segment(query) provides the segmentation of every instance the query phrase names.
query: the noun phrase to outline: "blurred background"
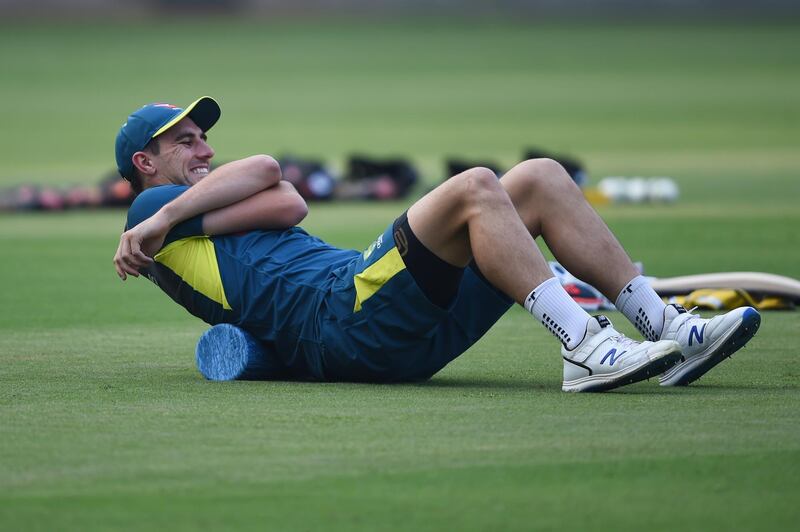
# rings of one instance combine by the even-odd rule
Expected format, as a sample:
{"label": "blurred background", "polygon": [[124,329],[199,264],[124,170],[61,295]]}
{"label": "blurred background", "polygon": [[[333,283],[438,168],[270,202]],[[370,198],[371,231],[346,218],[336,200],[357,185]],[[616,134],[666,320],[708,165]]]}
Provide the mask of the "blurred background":
{"label": "blurred background", "polygon": [[[799,3],[787,1],[547,1],[406,1],[322,0],[299,2],[275,0],[102,0],[42,1],[0,0],[0,191],[28,184],[60,188],[94,184],[114,173],[113,140],[128,114],[145,103],[163,101],[184,106],[203,94],[218,98],[224,115],[208,136],[220,162],[258,153],[320,160],[335,177],[344,173],[352,154],[409,160],[419,174],[417,184],[401,202],[365,213],[346,206],[351,217],[313,208],[307,225],[341,246],[362,247],[387,220],[448,175],[448,159],[492,165],[502,173],[533,149],[579,162],[589,191],[608,176],[670,177],[680,192],[674,203],[613,204],[600,209],[636,258],[661,276],[736,268],[800,275],[797,236],[787,228],[798,219],[800,148]],[[693,235],[686,245],[700,267],[658,243],[676,231]],[[106,219],[84,218],[75,230],[107,224]],[[0,217],[9,237],[18,231],[10,215]],[[51,217],[40,221],[46,233],[65,220]],[[120,214],[106,231],[109,237],[118,232]],[[331,231],[330,219],[341,220],[340,232]],[[695,232],[715,225],[705,238]],[[357,223],[367,216],[375,225]]]}
{"label": "blurred background", "polygon": [[412,158],[429,184],[443,178],[445,156],[495,160],[506,167],[519,160],[529,145],[577,156],[595,178],[605,175],[670,175],[691,188],[700,174],[726,184],[731,173],[751,179],[736,185],[738,198],[755,186],[782,189],[773,179],[797,168],[800,83],[796,18],[800,4],[788,1],[555,1],[405,1],[157,0],[137,1],[103,0],[40,1],[0,0],[0,154],[0,186],[31,182],[67,184],[93,182],[113,168],[112,139],[127,114],[146,102],[165,101],[183,105],[206,93],[221,101],[223,118],[210,137],[221,161],[260,152],[321,157],[335,166],[356,150],[378,156],[400,155]]}

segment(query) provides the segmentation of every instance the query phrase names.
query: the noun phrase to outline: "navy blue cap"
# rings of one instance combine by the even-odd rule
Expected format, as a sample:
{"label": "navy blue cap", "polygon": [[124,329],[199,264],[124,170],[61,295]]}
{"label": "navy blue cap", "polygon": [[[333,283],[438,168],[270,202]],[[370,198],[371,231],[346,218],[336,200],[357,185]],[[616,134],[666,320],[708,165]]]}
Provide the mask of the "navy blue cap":
{"label": "navy blue cap", "polygon": [[145,105],[130,115],[117,134],[115,145],[116,160],[119,173],[129,181],[135,172],[132,160],[133,154],[143,149],[151,139],[156,137],[166,131],[185,117],[190,117],[199,128],[204,132],[210,129],[218,120],[221,114],[220,106],[213,98],[205,96],[196,100],[184,109],[170,104],[162,103],[156,103]]}

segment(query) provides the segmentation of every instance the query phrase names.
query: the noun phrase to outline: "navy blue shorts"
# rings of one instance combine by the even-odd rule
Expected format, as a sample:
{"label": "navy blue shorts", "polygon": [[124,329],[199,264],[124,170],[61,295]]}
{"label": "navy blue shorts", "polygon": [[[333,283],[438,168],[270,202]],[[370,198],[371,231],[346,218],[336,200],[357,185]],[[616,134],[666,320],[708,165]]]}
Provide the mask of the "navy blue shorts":
{"label": "navy blue shorts", "polygon": [[334,272],[336,278],[321,310],[320,337],[322,348],[321,366],[324,379],[334,381],[390,382],[416,381],[428,379],[478,341],[509,308],[513,302],[488,283],[473,265],[463,271],[457,294],[448,307],[443,308],[430,301],[409,272],[394,241],[393,224],[362,254],[346,266]]}

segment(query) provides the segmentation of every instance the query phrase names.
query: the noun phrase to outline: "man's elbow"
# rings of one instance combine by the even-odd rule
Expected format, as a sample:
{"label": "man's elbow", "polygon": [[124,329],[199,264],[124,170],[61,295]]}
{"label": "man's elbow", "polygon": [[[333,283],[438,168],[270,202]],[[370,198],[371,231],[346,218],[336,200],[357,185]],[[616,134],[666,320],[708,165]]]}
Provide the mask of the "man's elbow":
{"label": "man's elbow", "polygon": [[295,194],[292,198],[291,204],[287,210],[287,218],[288,225],[293,226],[299,224],[307,215],[309,210],[306,202],[299,194]]}
{"label": "man's elbow", "polygon": [[253,173],[263,180],[267,188],[275,185],[281,181],[282,175],[281,169],[279,163],[273,157],[263,154],[248,157],[248,163]]}
{"label": "man's elbow", "polygon": [[303,220],[307,215],[309,210],[305,201],[292,184],[287,181],[281,181],[274,189],[280,196],[279,208],[272,207],[269,209],[273,212],[273,216],[277,216],[277,221],[280,226],[287,227],[295,226]]}

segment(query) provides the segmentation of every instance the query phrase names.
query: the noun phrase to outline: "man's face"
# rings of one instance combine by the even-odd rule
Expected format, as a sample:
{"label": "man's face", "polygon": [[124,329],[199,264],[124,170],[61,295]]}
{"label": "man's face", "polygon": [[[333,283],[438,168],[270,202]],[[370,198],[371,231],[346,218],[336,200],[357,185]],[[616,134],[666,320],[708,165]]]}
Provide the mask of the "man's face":
{"label": "man's face", "polygon": [[198,182],[208,174],[210,161],[215,153],[206,141],[206,135],[190,118],[186,117],[158,137],[160,150],[158,155],[151,155],[151,160],[157,171],[156,177],[174,184],[192,185]]}

